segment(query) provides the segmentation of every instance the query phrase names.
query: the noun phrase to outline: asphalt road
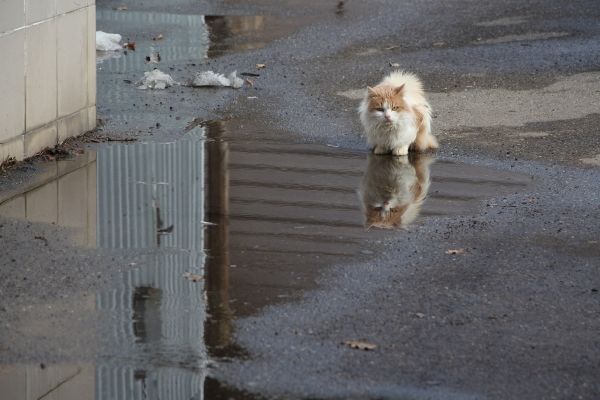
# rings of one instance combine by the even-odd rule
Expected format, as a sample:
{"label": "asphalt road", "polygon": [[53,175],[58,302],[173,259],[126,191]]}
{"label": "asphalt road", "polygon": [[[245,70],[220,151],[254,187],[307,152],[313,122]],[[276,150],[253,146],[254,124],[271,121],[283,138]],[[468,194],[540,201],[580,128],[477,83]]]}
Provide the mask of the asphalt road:
{"label": "asphalt road", "polygon": [[[208,373],[224,385],[246,392],[231,397],[377,399],[594,399],[600,397],[600,137],[600,57],[600,4],[595,0],[502,1],[311,1],[193,2],[181,0],[167,6],[161,2],[129,2],[129,12],[218,15],[265,15],[265,27],[236,42],[234,32],[225,34],[218,51],[204,63],[187,54],[170,56],[158,66],[182,83],[202,66],[221,72],[250,72],[260,74],[241,90],[172,88],[158,94],[131,90],[143,67],[121,71],[109,61],[99,65],[98,112],[106,133],[161,141],[177,138],[196,120],[229,120],[228,140],[305,142],[367,152],[356,112],[361,89],[377,81],[397,64],[422,76],[434,110],[434,131],[441,141],[437,160],[459,162],[532,177],[531,183],[521,190],[486,198],[467,214],[424,217],[419,224],[361,244],[372,250],[352,260],[331,258],[311,276],[312,284],[295,288],[295,301],[268,302],[236,317],[233,327],[235,342],[244,355],[215,361]],[[2,260],[3,350],[3,363],[27,360],[95,357],[85,342],[94,321],[70,320],[55,332],[82,330],[66,343],[61,335],[19,338],[22,307],[111,285],[86,274],[98,270],[108,276],[119,272],[112,267],[140,261],[137,254],[118,253],[112,263],[97,252],[65,245],[60,233],[47,233],[48,227],[9,221],[0,226],[3,244]],[[99,15],[98,29],[117,31],[145,46],[157,32],[186,37],[177,25],[122,24]],[[61,259],[44,286],[23,283],[12,264],[26,265],[36,273],[44,273],[37,265],[47,259]],[[373,351],[354,350],[343,344],[346,340],[360,340],[376,345]],[[88,278],[65,283],[59,277],[78,269]],[[21,171],[4,180],[3,185],[14,187],[16,180],[35,172]],[[108,10],[121,2],[97,0],[98,10]],[[29,236],[50,237],[50,249]],[[26,316],[36,319],[35,307]],[[51,349],[59,342],[61,353]]]}

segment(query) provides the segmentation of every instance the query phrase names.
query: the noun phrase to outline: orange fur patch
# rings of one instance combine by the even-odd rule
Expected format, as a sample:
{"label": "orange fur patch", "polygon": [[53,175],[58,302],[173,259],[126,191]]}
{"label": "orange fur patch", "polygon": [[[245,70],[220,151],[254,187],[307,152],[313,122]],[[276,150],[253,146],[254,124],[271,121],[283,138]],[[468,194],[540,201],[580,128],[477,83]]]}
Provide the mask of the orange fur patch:
{"label": "orange fur patch", "polygon": [[386,85],[379,85],[372,88],[368,88],[368,109],[372,112],[378,108],[382,108],[385,102],[395,111],[401,111],[406,110],[408,106],[404,100],[402,87],[394,87]]}

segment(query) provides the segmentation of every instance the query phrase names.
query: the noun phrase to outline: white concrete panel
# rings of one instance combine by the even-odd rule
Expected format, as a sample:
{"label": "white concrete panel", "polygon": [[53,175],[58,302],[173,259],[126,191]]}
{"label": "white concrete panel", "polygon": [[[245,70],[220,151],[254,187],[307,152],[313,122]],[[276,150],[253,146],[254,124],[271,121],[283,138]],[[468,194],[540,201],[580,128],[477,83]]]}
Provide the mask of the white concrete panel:
{"label": "white concrete panel", "polygon": [[89,0],[56,0],[57,4],[57,14],[62,14],[70,12],[79,9],[88,5]]}
{"label": "white concrete panel", "polygon": [[49,147],[54,147],[57,143],[57,126],[55,121],[53,123],[30,132],[26,132],[24,139],[24,146],[25,158],[32,157],[42,150]]}
{"label": "white concrete panel", "polygon": [[54,17],[56,14],[56,0],[26,0],[26,22],[28,25],[34,23],[50,18]]}
{"label": "white concrete panel", "polygon": [[96,110],[96,106],[93,106],[88,108],[88,129],[86,130],[90,131],[96,128],[97,116]]}
{"label": "white concrete panel", "polygon": [[61,143],[65,140],[70,137],[76,136],[81,134],[87,132],[88,124],[88,109],[86,108],[72,115],[63,118],[58,121],[58,143]]}
{"label": "white concrete panel", "polygon": [[24,137],[25,136],[21,135],[4,143],[0,144],[0,163],[4,162],[8,157],[14,157],[18,161],[24,160]]}
{"label": "white concrete panel", "polygon": [[[87,48],[88,85],[88,106],[96,105],[96,52],[95,47],[96,25],[96,9],[94,5],[87,8],[88,23]],[[94,119],[94,126],[95,124],[95,117]]]}
{"label": "white concrete panel", "polygon": [[23,133],[25,126],[25,68],[24,59],[25,37],[25,30],[21,30],[5,36],[0,37],[0,52],[3,62],[0,62],[0,76],[2,76],[2,89],[0,92],[0,123],[0,144]]}
{"label": "white concrete panel", "polygon": [[77,11],[57,17],[58,49],[57,55],[58,75],[58,116],[61,117],[71,114],[87,106],[87,47],[88,43],[87,38],[87,26],[88,20],[87,9],[81,9]]}
{"label": "white concrete panel", "polygon": [[57,116],[57,86],[56,73],[57,69],[56,42],[56,20],[50,20],[27,28],[26,65],[26,131],[31,130],[55,120]]}
{"label": "white concrete panel", "polygon": [[19,28],[25,25],[25,0],[0,0],[0,33],[6,32],[14,29]]}

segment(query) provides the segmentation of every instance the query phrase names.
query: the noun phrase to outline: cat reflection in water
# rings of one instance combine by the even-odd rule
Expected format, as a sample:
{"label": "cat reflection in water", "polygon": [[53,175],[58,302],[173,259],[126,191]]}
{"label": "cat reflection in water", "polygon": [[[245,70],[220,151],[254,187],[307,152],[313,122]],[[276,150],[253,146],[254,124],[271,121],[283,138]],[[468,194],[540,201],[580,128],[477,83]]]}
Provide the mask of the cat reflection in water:
{"label": "cat reflection in water", "polygon": [[430,182],[430,166],[433,162],[433,158],[424,154],[412,153],[408,156],[383,156],[369,153],[367,167],[359,189],[365,221],[366,229],[374,228],[391,229],[401,228],[413,222],[418,215],[429,190]]}

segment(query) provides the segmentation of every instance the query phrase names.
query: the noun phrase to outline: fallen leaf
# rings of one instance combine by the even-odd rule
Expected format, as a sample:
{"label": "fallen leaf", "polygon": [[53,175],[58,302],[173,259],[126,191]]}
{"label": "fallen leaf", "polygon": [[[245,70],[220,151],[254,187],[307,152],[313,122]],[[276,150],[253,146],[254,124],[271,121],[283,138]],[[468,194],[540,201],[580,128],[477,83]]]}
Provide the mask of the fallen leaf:
{"label": "fallen leaf", "polygon": [[256,68],[258,69],[262,69],[266,68],[266,64],[256,64]]}
{"label": "fallen leaf", "polygon": [[377,349],[377,345],[363,341],[352,340],[348,340],[343,342],[343,344],[353,349],[363,350],[368,351]]}
{"label": "fallen leaf", "polygon": [[156,36],[151,40],[157,41],[162,40],[164,38],[163,34],[160,34]]}
{"label": "fallen leaf", "polygon": [[124,44],[123,43],[123,48],[125,48],[129,49],[133,51],[135,51],[136,47],[136,43],[133,41],[131,41]]}
{"label": "fallen leaf", "polygon": [[396,67],[394,68],[400,67],[400,64],[399,63],[395,63],[389,62],[389,66],[392,67]]}
{"label": "fallen leaf", "polygon": [[124,5],[120,5],[122,6],[118,6],[114,8],[114,10],[119,11],[126,11],[128,10],[128,6]]}
{"label": "fallen leaf", "polygon": [[449,249],[445,251],[445,253],[451,255],[456,255],[463,254],[467,251],[463,248],[459,248],[457,249]]}
{"label": "fallen leaf", "polygon": [[251,86],[253,87],[254,85],[254,81],[251,80],[246,78],[245,81],[247,83]]}
{"label": "fallen leaf", "polygon": [[195,274],[189,273],[191,272],[187,272],[183,274],[183,276],[192,282],[197,282],[202,280],[205,278],[201,275]]}

